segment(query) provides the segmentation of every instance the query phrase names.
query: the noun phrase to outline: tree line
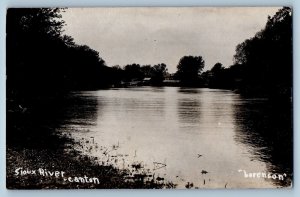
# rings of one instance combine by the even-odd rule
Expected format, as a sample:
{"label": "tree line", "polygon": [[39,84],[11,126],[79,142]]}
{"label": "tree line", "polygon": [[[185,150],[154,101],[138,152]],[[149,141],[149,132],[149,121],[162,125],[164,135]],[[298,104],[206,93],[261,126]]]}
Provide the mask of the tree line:
{"label": "tree line", "polygon": [[7,96],[25,95],[56,94],[70,90],[86,90],[104,88],[119,85],[123,82],[141,81],[148,77],[150,85],[164,85],[163,81],[167,78],[179,81],[178,86],[233,89],[249,95],[278,96],[287,97],[291,96],[292,78],[292,9],[283,6],[273,17],[269,17],[264,28],[253,36],[237,46],[233,65],[226,68],[219,62],[214,65],[212,69],[203,72],[205,62],[202,56],[184,56],[179,60],[176,73],[172,74],[168,73],[167,65],[163,63],[152,65],[129,64],[122,67],[118,65],[109,67],[96,51],[85,45],[79,45],[75,43],[72,37],[63,34],[63,27],[65,23],[62,19],[61,13],[66,10],[58,8],[12,8],[7,10]]}
{"label": "tree line", "polygon": [[134,63],[135,64],[129,64],[125,66],[122,68],[118,65],[112,67],[111,70],[111,76],[113,80],[113,85],[119,86],[122,82],[140,81],[142,81],[146,78],[148,78],[148,85],[162,85],[162,83],[168,73],[167,66],[163,63],[157,64],[153,66],[149,65],[142,65]]}
{"label": "tree line", "polygon": [[33,9],[23,8],[12,8],[7,10],[7,46],[7,90],[8,95],[13,94],[40,94],[58,92],[71,89],[87,89],[98,88],[106,85],[108,78],[104,73],[108,70],[104,60],[100,57],[98,52],[85,45],[79,45],[75,44],[73,38],[62,34],[63,30],[64,22],[61,18],[61,13],[65,9],[51,8]]}
{"label": "tree line", "polygon": [[283,7],[282,9],[278,10],[273,17],[269,16],[265,27],[254,35],[254,37],[247,39],[236,47],[236,53],[234,56],[234,64],[228,68],[224,68],[220,63],[215,64],[211,70],[202,74],[202,77],[209,87],[218,88],[225,88],[236,89],[242,93],[248,95],[253,95],[282,98],[290,99],[292,93],[293,69],[292,30],[292,10],[288,7]]}

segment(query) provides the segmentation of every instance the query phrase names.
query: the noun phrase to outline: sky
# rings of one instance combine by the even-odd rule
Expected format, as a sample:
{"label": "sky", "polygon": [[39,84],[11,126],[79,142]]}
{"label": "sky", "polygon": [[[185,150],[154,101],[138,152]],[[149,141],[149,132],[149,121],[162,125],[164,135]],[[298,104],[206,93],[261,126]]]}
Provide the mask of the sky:
{"label": "sky", "polygon": [[161,63],[165,63],[170,73],[176,72],[176,68],[180,59],[184,56],[202,56],[205,62],[204,70],[210,69],[218,62],[222,63],[225,68],[233,64],[233,57],[237,45],[247,39],[253,37],[255,33],[263,29],[267,21],[267,17],[275,14],[279,7],[217,7],[213,8],[209,7],[149,7],[105,8],[68,8],[63,15],[63,19],[66,23],[64,29],[64,33],[74,38],[75,43],[82,45],[87,45],[91,48],[99,52],[99,56],[104,60],[108,66],[118,65],[122,67],[128,64],[137,63],[141,65],[153,65]]}

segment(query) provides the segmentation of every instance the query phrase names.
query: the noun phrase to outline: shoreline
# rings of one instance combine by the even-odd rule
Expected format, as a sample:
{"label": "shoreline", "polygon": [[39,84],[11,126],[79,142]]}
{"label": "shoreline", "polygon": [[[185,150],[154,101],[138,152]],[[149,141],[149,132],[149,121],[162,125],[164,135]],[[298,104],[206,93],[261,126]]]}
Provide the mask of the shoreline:
{"label": "shoreline", "polygon": [[[6,175],[6,185],[7,189],[131,189],[153,189],[172,188],[175,186],[170,183],[165,183],[161,181],[157,181],[154,175],[138,174],[129,179],[131,173],[128,169],[122,170],[116,168],[111,165],[101,165],[94,161],[92,157],[82,156],[78,151],[72,150],[63,154],[59,151],[54,151],[43,149],[38,150],[34,149],[26,149],[8,148],[7,146],[6,160],[7,164]],[[148,179],[145,177],[151,177]]]}
{"label": "shoreline", "polygon": [[[85,155],[78,147],[79,143],[69,135],[63,134],[63,131],[54,131],[56,130],[51,123],[55,123],[56,117],[60,117],[62,113],[61,107],[64,103],[56,102],[57,100],[53,98],[45,99],[37,98],[29,100],[26,106],[27,110],[25,111],[20,110],[18,106],[24,105],[14,99],[7,103],[8,108],[11,110],[7,112],[6,161],[6,188],[9,189],[116,189],[120,188],[127,189],[150,189],[171,188],[175,187],[174,184],[158,180],[152,175],[137,171],[134,172],[127,168],[123,169],[119,169],[115,167],[110,163],[103,164],[97,162],[97,158]],[[41,176],[38,172],[39,169],[45,169],[51,172],[47,174],[50,175],[54,172],[53,176]],[[85,182],[85,177],[89,177],[93,180],[99,179],[93,184]],[[64,172],[64,177],[55,177],[55,171]],[[50,118],[50,125],[41,118],[45,115]],[[25,172],[22,176],[20,167]],[[18,168],[20,173],[15,173]],[[30,171],[33,173],[26,173],[26,171]]]}

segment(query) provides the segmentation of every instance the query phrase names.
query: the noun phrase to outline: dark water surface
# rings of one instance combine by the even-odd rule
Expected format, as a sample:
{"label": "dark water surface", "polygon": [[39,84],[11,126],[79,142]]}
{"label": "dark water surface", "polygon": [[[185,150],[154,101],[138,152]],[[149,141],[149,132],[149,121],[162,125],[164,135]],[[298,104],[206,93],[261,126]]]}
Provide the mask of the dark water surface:
{"label": "dark water surface", "polygon": [[[206,188],[232,188],[236,187],[251,188],[272,188],[291,185],[292,159],[292,147],[291,108],[287,105],[271,105],[267,99],[259,98],[244,98],[238,94],[228,90],[167,87],[139,87],[133,88],[74,92],[69,95],[70,104],[64,109],[65,119],[59,129],[64,132],[70,134],[76,140],[91,144],[90,148],[82,147],[83,154],[91,155],[97,157],[99,161],[105,164],[112,163],[121,169],[129,167],[137,164],[154,172],[156,176],[161,177],[178,185],[178,188],[183,188],[189,183],[193,183],[193,187]],[[245,171],[249,176],[249,173],[278,173],[284,176],[284,180],[260,177],[250,178],[245,178]]]}

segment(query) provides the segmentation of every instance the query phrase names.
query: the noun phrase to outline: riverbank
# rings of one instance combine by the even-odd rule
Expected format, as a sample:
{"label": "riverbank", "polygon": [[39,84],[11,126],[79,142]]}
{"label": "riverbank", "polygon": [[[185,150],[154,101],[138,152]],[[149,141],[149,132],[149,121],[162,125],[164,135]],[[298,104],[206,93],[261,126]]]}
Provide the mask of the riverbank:
{"label": "riverbank", "polygon": [[[153,189],[174,187],[174,185],[157,179],[153,174],[131,168],[117,169],[112,163],[106,162],[105,165],[95,158],[90,156],[86,156],[78,147],[79,143],[71,137],[56,130],[64,119],[66,106],[74,108],[75,104],[63,99],[59,100],[54,98],[33,98],[26,102],[18,102],[14,99],[7,99],[7,122],[6,173],[6,187],[9,189],[93,189],[97,188],[101,189],[134,188],[142,188]],[[89,144],[80,144],[87,148]],[[77,100],[75,103],[81,102]]]}
{"label": "riverbank", "polygon": [[6,158],[7,164],[7,181],[6,185],[8,189],[119,189],[141,188],[148,189],[155,189],[172,187],[172,184],[166,184],[156,178],[153,174],[136,174],[133,177],[133,172],[128,169],[124,170],[117,169],[111,165],[101,165],[93,160],[94,158],[81,155],[78,151],[70,150],[66,152],[56,151],[52,151],[44,149],[25,149],[7,148]]}

